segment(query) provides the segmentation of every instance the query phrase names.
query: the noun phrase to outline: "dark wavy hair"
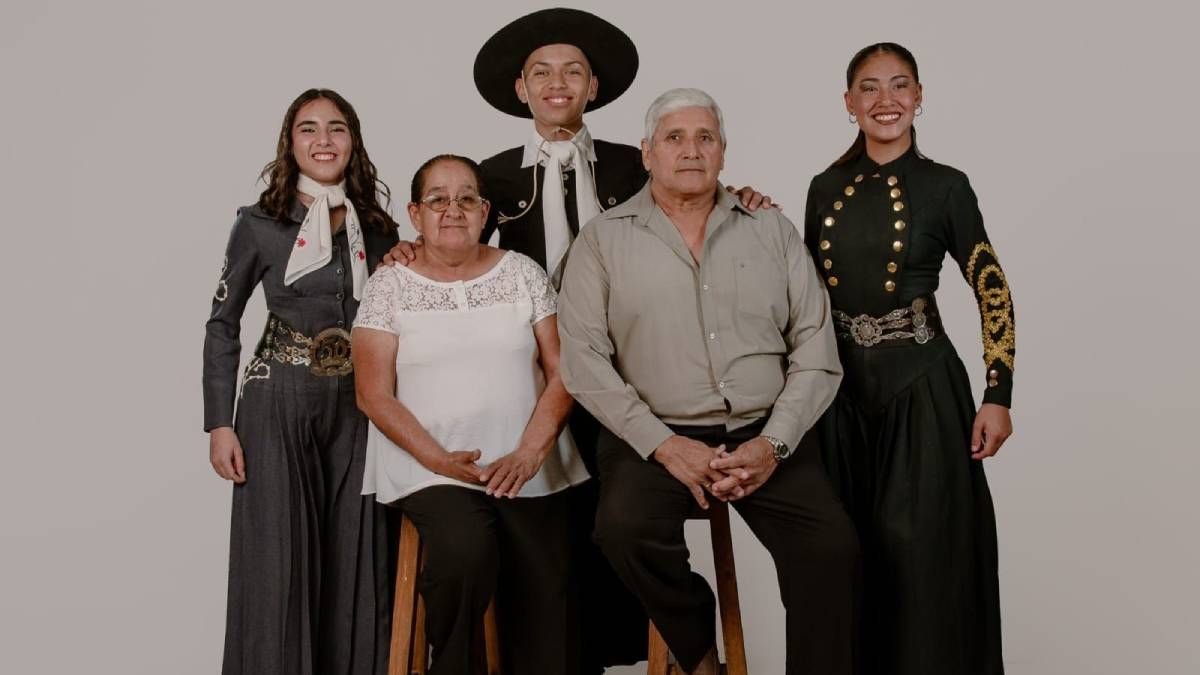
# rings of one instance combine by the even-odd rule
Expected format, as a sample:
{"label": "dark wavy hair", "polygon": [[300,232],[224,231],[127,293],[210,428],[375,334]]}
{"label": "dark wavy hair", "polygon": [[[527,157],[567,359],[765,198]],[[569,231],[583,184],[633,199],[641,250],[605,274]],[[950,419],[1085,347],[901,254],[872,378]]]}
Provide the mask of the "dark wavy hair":
{"label": "dark wavy hair", "polygon": [[[851,89],[859,70],[868,58],[878,54],[893,54],[902,60],[910,67],[915,81],[920,84],[918,67],[914,56],[908,49],[896,43],[888,42],[882,42],[867,46],[857,52],[850,61],[846,73],[847,90]],[[845,153],[832,163],[833,167],[844,165],[856,160],[866,152],[866,139],[864,133],[860,128],[855,140]],[[918,156],[922,156],[916,144],[916,132],[914,124],[910,129],[913,150]]]}
{"label": "dark wavy hair", "polygon": [[424,162],[416,171],[411,181],[411,203],[418,203],[425,188],[425,180],[430,169],[436,164],[443,161],[457,162],[467,167],[475,178],[480,196],[486,198],[485,187],[481,167],[473,160],[467,157],[451,154],[440,154]]}
{"label": "dark wavy hair", "polygon": [[264,167],[260,177],[267,186],[258,199],[261,207],[270,217],[281,219],[286,215],[297,195],[297,182],[300,170],[293,153],[292,128],[299,110],[309,102],[319,99],[329,100],[346,119],[352,141],[351,155],[345,171],[346,192],[365,226],[385,233],[394,231],[397,225],[381,204],[390,206],[391,194],[387,185],[378,178],[376,168],[369,158],[363,142],[359,118],[350,103],[332,89],[314,88],[305,91],[294,100],[286,111],[278,140],[276,157]]}

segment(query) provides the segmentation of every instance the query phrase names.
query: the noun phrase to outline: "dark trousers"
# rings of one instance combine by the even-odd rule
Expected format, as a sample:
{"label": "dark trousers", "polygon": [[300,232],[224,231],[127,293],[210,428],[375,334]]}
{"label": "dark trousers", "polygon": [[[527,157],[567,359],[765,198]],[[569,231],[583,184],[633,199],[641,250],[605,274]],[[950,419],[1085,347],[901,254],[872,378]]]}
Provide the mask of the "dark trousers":
{"label": "dark trousers", "polygon": [[478,662],[482,616],[495,593],[504,671],[516,675],[540,675],[573,672],[571,639],[575,610],[568,592],[569,559],[565,494],[511,500],[491,497],[479,491],[455,486],[438,486],[423,489],[400,501],[400,507],[418,529],[427,555],[416,585],[426,604],[426,631],[433,653],[430,675],[470,675]]}
{"label": "dark trousers", "polygon": [[[774,560],[786,617],[786,674],[850,675],[853,671],[856,612],[860,571],[859,549],[853,525],[835,495],[821,465],[815,434],[808,434],[791,457],[780,464],[767,482],[751,495],[732,503]],[[598,442],[598,463],[601,476],[601,495],[594,537],[626,585],[637,595],[684,670],[693,670],[715,642],[715,599],[706,581],[690,569],[683,522],[697,506],[690,491],[653,458],[645,460],[625,442],[605,430]],[[681,427],[673,430],[714,447],[724,442],[729,449],[756,436],[760,425],[730,433],[722,427]]]}

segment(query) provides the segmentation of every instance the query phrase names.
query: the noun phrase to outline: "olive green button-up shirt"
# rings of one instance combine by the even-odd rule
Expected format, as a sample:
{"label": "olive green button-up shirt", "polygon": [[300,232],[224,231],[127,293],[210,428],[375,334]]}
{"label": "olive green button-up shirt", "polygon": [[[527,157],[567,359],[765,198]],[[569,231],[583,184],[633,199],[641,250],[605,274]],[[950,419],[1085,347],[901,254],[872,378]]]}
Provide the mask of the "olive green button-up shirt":
{"label": "olive green button-up shirt", "polygon": [[769,416],[763,434],[780,439],[793,448],[831,402],[842,379],[826,291],[794,225],[776,209],[746,210],[720,185],[715,206],[708,218],[700,264],[693,258],[679,231],[653,200],[649,182],[636,196],[596,217],[583,230],[570,250],[559,301],[560,371],[567,390],[601,422],[646,458],[673,433],[666,425],[724,425],[731,431]]}

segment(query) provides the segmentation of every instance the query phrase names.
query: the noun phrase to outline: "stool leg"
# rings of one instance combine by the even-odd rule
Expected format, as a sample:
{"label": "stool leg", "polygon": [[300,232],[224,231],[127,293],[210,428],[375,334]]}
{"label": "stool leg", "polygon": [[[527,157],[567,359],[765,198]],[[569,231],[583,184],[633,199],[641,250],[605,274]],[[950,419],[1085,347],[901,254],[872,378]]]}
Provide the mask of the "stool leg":
{"label": "stool leg", "polygon": [[[411,666],[414,654],[414,628],[423,623],[423,616],[417,620],[419,598],[416,592],[416,576],[419,568],[421,548],[419,534],[414,524],[404,515],[401,525],[397,566],[397,575],[395,591],[388,675],[411,675]],[[420,641],[424,643],[422,624]]]}
{"label": "stool leg", "polygon": [[[423,597],[418,593],[416,597],[416,608],[414,612],[413,645],[410,671],[411,675],[426,675],[429,662],[429,647],[426,634],[426,609]],[[425,563],[426,551],[422,545],[420,552],[418,569],[423,569]]]}
{"label": "stool leg", "polygon": [[499,633],[497,624],[495,598],[493,597],[485,611],[483,628],[484,634],[484,643],[486,655],[486,669],[487,675],[502,675]]}
{"label": "stool leg", "polygon": [[710,510],[709,517],[722,630],[724,639],[726,670],[727,675],[747,675],[748,670],[746,659],[735,565],[729,521],[728,506],[722,502],[716,502]]}
{"label": "stool leg", "polygon": [[648,662],[647,675],[668,675],[670,667],[669,662],[669,649],[663,638],[651,620],[649,626],[648,651]]}

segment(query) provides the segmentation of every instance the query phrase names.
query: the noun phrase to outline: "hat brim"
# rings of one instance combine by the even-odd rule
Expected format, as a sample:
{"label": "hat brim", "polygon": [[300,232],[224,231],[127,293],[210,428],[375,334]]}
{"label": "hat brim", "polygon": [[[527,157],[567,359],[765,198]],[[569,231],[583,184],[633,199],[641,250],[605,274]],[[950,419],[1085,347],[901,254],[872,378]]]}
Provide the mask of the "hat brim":
{"label": "hat brim", "polygon": [[481,48],[474,63],[474,78],[477,89],[484,99],[498,110],[517,117],[532,118],[532,114],[527,104],[520,101],[515,92],[515,81],[520,78],[525,61],[532,52],[541,47],[552,44],[568,44],[578,47],[587,58],[593,75],[598,79],[599,85],[596,98],[588,103],[584,112],[595,110],[613,101],[626,91],[635,78],[639,62],[636,48],[629,36],[612,24],[587,12],[565,8],[552,8],[532,13],[515,20],[497,31]]}

